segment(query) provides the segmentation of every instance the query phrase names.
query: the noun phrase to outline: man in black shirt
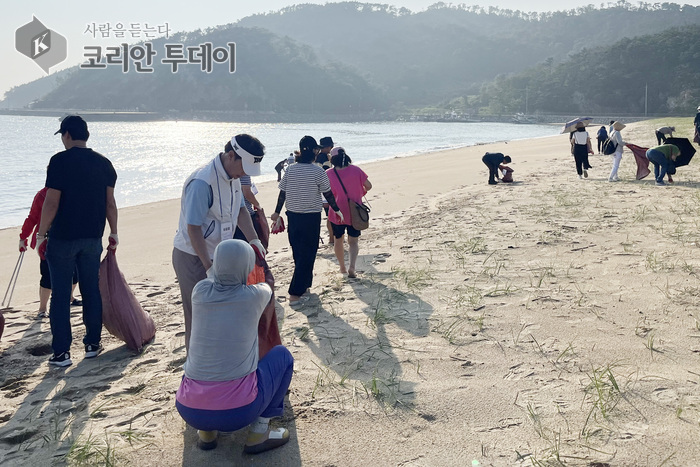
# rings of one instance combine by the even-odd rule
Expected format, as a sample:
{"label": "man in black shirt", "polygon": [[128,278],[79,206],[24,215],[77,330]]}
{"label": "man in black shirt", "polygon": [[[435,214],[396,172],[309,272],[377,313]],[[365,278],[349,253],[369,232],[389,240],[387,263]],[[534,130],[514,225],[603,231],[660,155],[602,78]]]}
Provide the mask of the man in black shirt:
{"label": "man in black shirt", "polygon": [[73,115],[64,118],[56,134],[60,133],[62,142],[66,150],[56,154],[51,158],[47,171],[46,185],[48,189],[42,212],[40,227],[37,232],[37,252],[47,259],[52,280],[52,294],[50,308],[53,355],[49,360],[50,365],[65,367],[71,365],[70,350],[72,339],[69,303],[73,270],[77,267],[83,302],[83,321],[86,328],[86,334],[83,343],[85,347],[85,358],[95,358],[101,351],[102,303],[98,285],[98,278],[103,236],[106,220],[110,225],[109,248],[114,251],[118,243],[117,228],[117,208],[113,193],[117,175],[110,161],[86,146],[89,135],[87,124],[81,117]]}

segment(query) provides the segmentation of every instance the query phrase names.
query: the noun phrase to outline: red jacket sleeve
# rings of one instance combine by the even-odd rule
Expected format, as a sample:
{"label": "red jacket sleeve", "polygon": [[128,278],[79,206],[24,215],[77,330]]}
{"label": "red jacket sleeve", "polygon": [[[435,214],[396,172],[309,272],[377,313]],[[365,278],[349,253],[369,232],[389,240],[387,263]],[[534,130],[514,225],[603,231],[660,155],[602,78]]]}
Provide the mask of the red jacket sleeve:
{"label": "red jacket sleeve", "polygon": [[35,249],[36,241],[36,232],[40,223],[42,210],[48,188],[44,188],[35,195],[28,217],[24,221],[20,234],[20,239],[28,239],[31,234],[31,239],[30,246]]}

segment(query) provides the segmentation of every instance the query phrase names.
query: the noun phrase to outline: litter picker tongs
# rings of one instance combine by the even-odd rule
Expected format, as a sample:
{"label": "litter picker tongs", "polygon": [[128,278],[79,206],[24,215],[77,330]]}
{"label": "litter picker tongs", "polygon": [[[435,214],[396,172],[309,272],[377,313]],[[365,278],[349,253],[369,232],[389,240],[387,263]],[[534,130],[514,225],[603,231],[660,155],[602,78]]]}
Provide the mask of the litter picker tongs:
{"label": "litter picker tongs", "polygon": [[[17,282],[23,259],[24,253],[26,252],[22,252],[21,251],[9,283],[8,288],[3,299],[0,309],[10,309],[10,302]],[[9,293],[9,298],[7,297]]]}

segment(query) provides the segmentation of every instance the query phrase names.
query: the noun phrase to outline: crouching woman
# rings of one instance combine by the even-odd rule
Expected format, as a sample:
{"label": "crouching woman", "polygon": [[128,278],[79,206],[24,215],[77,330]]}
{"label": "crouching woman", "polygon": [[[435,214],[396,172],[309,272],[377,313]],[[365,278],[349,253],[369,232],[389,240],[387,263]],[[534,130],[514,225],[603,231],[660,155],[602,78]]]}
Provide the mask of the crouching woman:
{"label": "crouching woman", "polygon": [[255,264],[255,254],[250,245],[240,240],[225,240],[216,247],[212,265],[205,279],[195,285],[192,295],[192,325],[190,345],[184,368],[184,376],[176,395],[176,409],[187,423],[198,430],[199,438],[198,446],[203,450],[216,448],[218,431],[231,432],[250,426],[244,452],[254,454],[278,447],[289,441],[289,433],[285,428],[269,429],[269,418],[283,415],[284,398],[292,377],[293,357],[283,345],[276,346],[260,360],[258,350],[258,322],[273,293],[267,283],[246,285],[247,279]]}

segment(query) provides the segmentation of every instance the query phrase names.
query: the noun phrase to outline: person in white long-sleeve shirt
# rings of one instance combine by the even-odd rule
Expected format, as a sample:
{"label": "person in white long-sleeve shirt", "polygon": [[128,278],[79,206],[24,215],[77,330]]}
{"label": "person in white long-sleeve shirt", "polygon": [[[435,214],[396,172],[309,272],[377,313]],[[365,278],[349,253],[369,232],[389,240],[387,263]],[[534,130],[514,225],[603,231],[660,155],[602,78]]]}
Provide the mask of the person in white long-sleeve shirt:
{"label": "person in white long-sleeve shirt", "polygon": [[613,125],[613,130],[608,138],[615,143],[616,147],[615,151],[612,155],[612,168],[608,182],[619,182],[618,171],[622,157],[622,153],[626,142],[623,141],[620,131],[627,126],[617,121]]}

